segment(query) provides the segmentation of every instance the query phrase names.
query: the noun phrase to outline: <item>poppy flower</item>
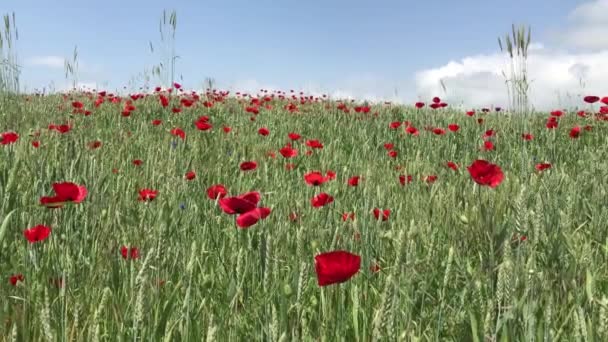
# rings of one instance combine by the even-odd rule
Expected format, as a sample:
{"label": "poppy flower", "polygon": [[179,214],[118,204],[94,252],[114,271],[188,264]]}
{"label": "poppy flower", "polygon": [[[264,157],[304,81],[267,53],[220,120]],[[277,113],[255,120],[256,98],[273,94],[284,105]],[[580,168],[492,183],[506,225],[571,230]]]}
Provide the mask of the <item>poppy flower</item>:
{"label": "poppy flower", "polygon": [[451,169],[455,171],[459,170],[458,169],[458,165],[455,163],[451,161],[447,162],[446,166]]}
{"label": "poppy flower", "polygon": [[556,117],[561,117],[564,113],[563,111],[559,110],[555,110],[550,112],[550,115]]}
{"label": "poppy flower", "polygon": [[156,119],[154,120],[152,120],[151,124],[155,126],[158,126],[162,124],[162,120]]}
{"label": "poppy flower", "polygon": [[252,210],[256,208],[260,200],[260,196],[259,192],[249,192],[238,196],[221,198],[218,203],[220,207],[225,213],[230,215],[237,214],[242,214]]}
{"label": "poppy flower", "polygon": [[306,143],[306,145],[312,148],[318,149],[322,149],[323,148],[323,144],[318,140],[314,139],[312,140],[308,140]]}
{"label": "poppy flower", "polygon": [[359,182],[361,177],[359,176],[354,176],[350,178],[349,177],[348,184],[350,186],[358,186]]}
{"label": "poppy flower", "polygon": [[264,127],[263,127],[258,130],[258,133],[263,136],[268,136],[270,133],[269,129]]}
{"label": "poppy flower", "polygon": [[319,195],[315,196],[311,199],[311,205],[316,208],[322,207],[333,202],[334,198],[330,195],[326,193],[320,193]]}
{"label": "poppy flower", "polygon": [[192,180],[196,178],[196,173],[193,171],[189,171],[185,174],[184,178],[187,180]]}
{"label": "poppy flower", "polygon": [[[199,121],[195,121],[194,124],[198,130],[205,131],[209,130],[213,127],[212,124],[209,123],[205,121],[197,120]],[[225,129],[223,130],[227,133]],[[230,131],[229,129],[228,132]]]}
{"label": "poppy flower", "polygon": [[14,274],[9,277],[9,283],[13,286],[17,286],[18,283],[24,281],[24,277],[23,274]]}
{"label": "poppy flower", "polygon": [[158,191],[150,189],[145,188],[140,190],[139,191],[139,195],[138,200],[141,201],[153,201],[157,196],[158,195]]}
{"label": "poppy flower", "polygon": [[586,96],[582,99],[587,103],[592,104],[600,100],[601,99],[597,96]]}
{"label": "poppy flower", "polygon": [[398,152],[394,150],[389,150],[391,151],[387,151],[389,152],[387,153],[389,157],[394,158],[396,158],[398,154]]}
{"label": "poppy flower", "polygon": [[478,184],[486,186],[493,188],[497,187],[504,179],[504,175],[500,167],[487,161],[483,160],[476,160],[467,168],[469,173],[474,181]]}
{"label": "poppy flower", "polygon": [[139,159],[136,159],[132,161],[133,165],[137,166],[141,166],[143,163],[143,161]]}
{"label": "poppy flower", "polygon": [[577,138],[580,136],[580,131],[581,131],[579,126],[576,126],[572,128],[569,134],[570,138],[576,139]]}
{"label": "poppy flower", "polygon": [[47,226],[43,225],[37,225],[37,226],[27,229],[23,231],[24,236],[29,242],[30,243],[35,243],[47,239],[51,232],[51,228]]}
{"label": "poppy flower", "polygon": [[287,144],[287,145],[280,149],[279,151],[281,155],[285,158],[292,158],[297,156],[298,154],[298,150],[292,148],[291,144]]}
{"label": "poppy flower", "polygon": [[361,260],[360,256],[351,253],[346,251],[339,250],[337,251],[327,252],[315,256],[315,269],[319,286],[325,286],[333,284],[342,283],[347,281],[355,275],[360,269]]}
{"label": "poppy flower", "polygon": [[37,141],[32,141],[31,145],[35,148],[38,148],[40,145],[40,141],[39,141],[35,140]]}
{"label": "poppy flower", "polygon": [[413,180],[413,176],[411,175],[399,175],[399,183],[403,186],[407,184],[412,182]]}
{"label": "poppy flower", "polygon": [[409,126],[405,129],[407,133],[418,137],[419,133],[418,129],[412,126]]}
{"label": "poppy flower", "polygon": [[96,149],[102,146],[102,142],[97,140],[98,141],[93,141],[88,144],[89,148],[92,149]]}
{"label": "poppy flower", "polygon": [[439,97],[433,97],[432,102],[438,104],[442,101],[441,100]]}
{"label": "poppy flower", "polygon": [[232,129],[231,127],[227,126],[223,126],[222,128],[225,134],[226,133],[230,133]]}
{"label": "poppy flower", "polygon": [[81,109],[85,106],[84,105],[83,103],[78,101],[74,101],[73,103],[72,101],[72,107],[77,109]]}
{"label": "poppy flower", "polygon": [[444,129],[440,128],[435,128],[432,130],[434,134],[439,135],[444,135],[446,133]]}
{"label": "poppy flower", "polygon": [[469,110],[471,111],[467,111],[466,114],[466,115],[470,117],[474,116],[475,112],[474,110]]}
{"label": "poppy flower", "polygon": [[395,121],[397,122],[391,122],[389,125],[390,128],[392,129],[396,129],[400,127],[402,123],[399,121]]}
{"label": "poppy flower", "polygon": [[549,163],[538,163],[537,165],[536,163],[535,169],[538,171],[543,171],[548,169],[552,167],[553,166]]}
{"label": "poppy flower", "polygon": [[496,148],[495,147],[493,143],[494,142],[487,140],[489,141],[484,141],[484,143],[482,149],[482,150],[487,151],[492,151]]}
{"label": "poppy flower", "polygon": [[236,220],[237,226],[244,229],[252,226],[256,224],[259,220],[264,219],[271,214],[271,209],[263,207],[261,208],[255,208],[239,215]]}
{"label": "poppy flower", "polygon": [[19,136],[17,133],[13,132],[5,132],[0,134],[0,144],[3,145],[7,145],[15,143],[18,140]]}
{"label": "poppy flower", "polygon": [[88,192],[86,186],[80,186],[74,183],[70,182],[63,182],[59,183],[53,183],[52,187],[56,195],[51,197],[47,196],[40,197],[40,204],[50,208],[57,208],[62,207],[64,203],[68,202],[77,203],[81,203],[84,199]]}
{"label": "poppy flower", "polygon": [[292,132],[288,134],[289,139],[292,139],[290,140],[295,141],[301,138],[301,135],[297,133]]}
{"label": "poppy flower", "polygon": [[522,138],[527,141],[529,141],[533,140],[533,135],[529,133],[524,133],[523,135],[522,133]]}
{"label": "poppy flower", "polygon": [[430,175],[425,177],[424,176],[423,181],[426,181],[428,183],[434,183],[437,179],[438,177],[435,175]]}
{"label": "poppy flower", "polygon": [[212,186],[207,189],[207,195],[209,199],[213,200],[224,198],[227,194],[227,190],[224,185],[220,184],[217,184]]}
{"label": "poppy flower", "polygon": [[121,248],[121,252],[122,258],[126,260],[130,259],[134,260],[139,258],[139,251],[137,247],[128,247],[123,245]]}
{"label": "poppy flower", "polygon": [[247,161],[240,164],[240,168],[242,171],[246,171],[255,170],[257,167],[257,163],[254,161]]}
{"label": "poppy flower", "polygon": [[184,131],[180,128],[175,128],[170,131],[170,132],[172,135],[177,136],[183,140],[184,140],[186,136]]}
{"label": "poppy flower", "polygon": [[416,108],[419,109],[423,108],[425,105],[425,103],[421,102],[416,102],[415,105]]}
{"label": "poppy flower", "polygon": [[394,144],[392,143],[384,143],[384,147],[385,149],[390,151],[391,150],[394,148]]}
{"label": "poppy flower", "polygon": [[459,130],[460,126],[456,124],[450,124],[449,123],[448,128],[451,132],[457,132]]}
{"label": "poppy flower", "polygon": [[318,171],[313,171],[304,175],[304,179],[307,184],[313,186],[318,186],[330,180],[330,177],[326,176],[322,176],[324,175],[320,172]]}
{"label": "poppy flower", "polygon": [[342,221],[346,221],[350,219],[352,221],[356,220],[355,219],[355,213],[353,212],[346,212],[342,214]]}
{"label": "poppy flower", "polygon": [[391,211],[390,209],[386,209],[382,210],[378,208],[374,208],[373,210],[373,214],[376,219],[377,220],[381,219],[383,221],[387,221],[389,218]]}

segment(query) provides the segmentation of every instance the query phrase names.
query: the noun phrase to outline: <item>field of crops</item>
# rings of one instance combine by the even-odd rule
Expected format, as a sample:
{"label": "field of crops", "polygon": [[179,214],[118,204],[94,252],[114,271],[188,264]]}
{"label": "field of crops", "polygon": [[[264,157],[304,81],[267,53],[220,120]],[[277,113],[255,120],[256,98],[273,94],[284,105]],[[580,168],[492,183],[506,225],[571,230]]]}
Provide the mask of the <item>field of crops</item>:
{"label": "field of crops", "polygon": [[47,96],[22,96],[5,99],[0,125],[0,336],[11,341],[91,341],[313,341],[422,340],[487,341],[608,341],[608,98],[588,96],[580,99],[580,111],[559,110],[517,117],[497,108],[463,111],[436,98],[408,106],[346,102],[294,92],[260,91],[255,94],[185,91],[176,83],[172,88],[121,97],[99,91]]}

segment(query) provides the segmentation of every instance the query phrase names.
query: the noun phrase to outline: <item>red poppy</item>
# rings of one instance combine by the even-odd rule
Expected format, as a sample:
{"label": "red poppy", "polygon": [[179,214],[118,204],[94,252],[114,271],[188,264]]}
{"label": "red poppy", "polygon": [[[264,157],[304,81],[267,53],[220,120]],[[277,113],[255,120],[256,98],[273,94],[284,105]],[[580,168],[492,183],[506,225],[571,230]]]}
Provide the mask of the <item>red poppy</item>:
{"label": "red poppy", "polygon": [[572,128],[569,134],[570,138],[576,139],[577,138],[580,136],[580,131],[581,131],[579,126],[576,126]]}
{"label": "red poppy", "polygon": [[231,127],[227,126],[223,126],[222,128],[225,134],[226,133],[230,133],[232,129]]}
{"label": "red poppy", "polygon": [[[199,118],[199,120],[194,122],[195,125],[198,130],[205,131],[209,130],[213,127],[212,124],[209,123],[205,121],[201,121]],[[225,128],[224,131],[226,131]],[[230,131],[229,129],[228,132]]]}
{"label": "red poppy", "polygon": [[432,130],[434,134],[439,135],[444,135],[446,133],[444,129],[440,128],[435,128]]}
{"label": "red poppy", "polygon": [[498,186],[504,179],[504,175],[500,167],[487,161],[483,160],[476,160],[467,168],[469,173],[474,181],[478,184],[488,186],[494,188]]}
{"label": "red poppy", "polygon": [[487,151],[492,151],[496,148],[495,147],[492,141],[484,141],[484,146],[483,144],[482,150]]}
{"label": "red poppy", "polygon": [[402,123],[399,121],[395,121],[397,122],[391,122],[389,126],[392,129],[396,129],[400,127]]}
{"label": "red poppy", "polygon": [[130,259],[134,260],[139,258],[139,251],[137,247],[128,247],[123,245],[121,248],[121,254],[123,259]]}
{"label": "red poppy", "polygon": [[424,176],[423,181],[426,181],[428,183],[434,183],[437,179],[438,177],[435,175],[430,175],[425,177]]}
{"label": "red poppy", "polygon": [[524,133],[523,135],[522,133],[522,138],[527,141],[529,141],[533,140],[533,135],[529,133]]}
{"label": "red poppy", "polygon": [[323,176],[322,172],[317,171],[313,171],[304,175],[304,179],[307,184],[313,186],[318,186],[330,180],[330,176]]}
{"label": "red poppy", "polygon": [[145,188],[140,190],[139,191],[139,195],[138,200],[141,201],[153,201],[157,196],[159,191]]}
{"label": "red poppy", "polygon": [[287,144],[287,145],[280,149],[279,151],[281,155],[285,158],[292,158],[297,156],[298,154],[298,150],[292,148],[291,145],[292,144]]}
{"label": "red poppy", "polygon": [[172,135],[180,137],[183,141],[184,140],[186,136],[185,137],[185,132],[180,128],[175,128],[170,131],[170,132]]}
{"label": "red poppy", "polygon": [[3,145],[7,145],[15,143],[18,140],[19,136],[17,133],[13,132],[5,132],[0,134],[0,144]]}
{"label": "red poppy", "polygon": [[346,221],[350,219],[352,221],[356,220],[355,219],[355,213],[353,212],[346,212],[342,214],[342,221]]}
{"label": "red poppy", "polygon": [[323,148],[323,144],[318,140],[314,139],[312,140],[308,140],[306,143],[306,145],[312,148],[318,149],[322,149]]}
{"label": "red poppy", "polygon": [[408,126],[405,130],[406,130],[406,132],[410,134],[415,136],[419,135],[419,133],[418,129],[412,126]]}
{"label": "red poppy", "polygon": [[136,166],[141,166],[143,163],[143,161],[139,159],[136,159],[131,162]]}
{"label": "red poppy", "polygon": [[9,281],[12,286],[17,286],[18,283],[24,281],[24,277],[23,274],[14,274],[9,277]]}
{"label": "red poppy", "polygon": [[474,116],[475,112],[474,110],[470,110],[472,111],[468,111],[467,110],[466,115],[470,117]]}
{"label": "red poppy", "polygon": [[433,103],[439,104],[441,101],[442,100],[438,97],[434,97],[432,100]]}
{"label": "red poppy", "polygon": [[404,186],[405,185],[412,182],[413,180],[413,176],[411,175],[399,175],[399,180],[400,184]]}
{"label": "red poppy", "polygon": [[93,141],[88,144],[88,145],[90,149],[96,149],[102,146],[102,142],[100,141]]}
{"label": "red poppy", "polygon": [[31,143],[34,148],[38,148],[40,145],[40,141],[32,141],[32,143]]}
{"label": "red poppy", "polygon": [[325,286],[333,284],[345,282],[354,276],[360,269],[361,260],[360,256],[344,251],[339,250],[337,251],[327,252],[315,256],[315,269],[317,276],[319,286]]}
{"label": "red poppy", "polygon": [[451,169],[455,171],[459,170],[458,169],[458,165],[455,163],[451,161],[447,162],[446,166]]}
{"label": "red poppy", "polygon": [[224,198],[227,194],[227,190],[224,185],[220,184],[217,184],[212,186],[207,189],[207,195],[209,199],[213,200]]}
{"label": "red poppy", "polygon": [[358,186],[359,182],[361,177],[359,176],[354,176],[350,178],[349,177],[348,184],[350,186]]}
{"label": "red poppy", "polygon": [[553,166],[549,163],[538,163],[537,165],[536,163],[535,169],[538,171],[543,171],[551,168]]}
{"label": "red poppy", "polygon": [[301,135],[300,134],[291,132],[291,133],[288,134],[289,139],[293,140],[293,141],[297,140],[301,138]]}
{"label": "red poppy", "polygon": [[384,143],[384,147],[385,149],[390,151],[391,150],[394,148],[394,144],[392,143]]}
{"label": "red poppy", "polygon": [[237,225],[241,228],[247,228],[256,224],[259,220],[264,219],[271,214],[271,209],[263,207],[261,208],[255,208],[239,215],[236,220]]}
{"label": "red poppy", "polygon": [[240,164],[240,168],[242,171],[246,171],[255,170],[257,167],[257,163],[254,161],[247,161]]}
{"label": "red poppy", "polygon": [[37,225],[37,226],[27,229],[23,231],[24,236],[29,242],[30,243],[35,243],[47,239],[51,232],[51,228],[47,226],[41,225]]}
{"label": "red poppy", "polygon": [[265,137],[266,136],[269,134],[270,134],[270,130],[268,128],[264,127],[263,127],[259,129],[258,130],[258,134],[260,134],[260,135]]}
{"label": "red poppy", "polygon": [[550,112],[550,115],[556,117],[561,117],[564,113],[563,111],[559,110],[555,110]]}
{"label": "red poppy", "polygon": [[586,96],[582,99],[587,103],[592,104],[600,100],[601,99],[597,96]]}
{"label": "red poppy", "polygon": [[457,132],[459,130],[460,126],[456,124],[449,124],[448,127],[449,130],[453,132]]}
{"label": "red poppy", "polygon": [[313,207],[317,208],[322,207],[333,202],[334,198],[330,195],[326,193],[320,193],[319,195],[315,196],[311,199],[311,203]]}
{"label": "red poppy", "polygon": [[383,221],[387,221],[389,218],[391,211],[390,209],[386,209],[382,210],[378,208],[374,208],[376,209],[373,209],[373,214],[376,219],[377,220],[381,219]]}
{"label": "red poppy", "polygon": [[192,180],[196,178],[196,173],[193,171],[189,171],[185,174],[184,178],[187,180]]}
{"label": "red poppy", "polygon": [[252,210],[256,208],[260,200],[260,196],[259,192],[249,192],[238,196],[221,198],[218,203],[220,207],[225,213],[230,215],[237,214],[242,214]]}
{"label": "red poppy", "polygon": [[492,129],[488,130],[487,130],[482,137],[484,139],[491,137],[495,135],[495,131]]}
{"label": "red poppy", "polygon": [[63,206],[67,202],[77,203],[81,203],[86,196],[88,192],[86,186],[80,186],[74,183],[70,182],[62,182],[60,183],[53,183],[52,186],[55,193],[55,196],[50,197],[44,196],[40,198],[40,204],[50,208],[58,208]]}
{"label": "red poppy", "polygon": [[416,102],[415,105],[416,108],[419,109],[423,108],[425,105],[425,103],[421,102]]}
{"label": "red poppy", "polygon": [[82,109],[84,107],[83,103],[78,101],[74,101],[73,103],[72,101],[72,107],[78,109]]}
{"label": "red poppy", "polygon": [[392,158],[396,158],[398,154],[398,152],[394,150],[390,150],[389,152],[388,150],[388,156]]}

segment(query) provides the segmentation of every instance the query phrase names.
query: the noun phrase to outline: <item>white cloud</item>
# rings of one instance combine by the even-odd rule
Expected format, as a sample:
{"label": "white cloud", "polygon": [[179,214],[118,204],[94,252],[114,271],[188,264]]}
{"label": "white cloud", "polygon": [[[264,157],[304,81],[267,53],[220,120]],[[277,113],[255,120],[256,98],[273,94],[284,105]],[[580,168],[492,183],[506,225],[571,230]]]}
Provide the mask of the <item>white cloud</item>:
{"label": "white cloud", "polygon": [[[531,104],[538,109],[546,109],[577,106],[582,105],[581,97],[589,94],[608,95],[608,66],[605,61],[608,60],[608,50],[588,53],[572,53],[556,51],[543,48],[537,48],[530,52],[528,59],[528,76],[531,81],[530,98]],[[502,69],[509,75],[509,67],[507,57],[499,53],[466,57],[459,61],[452,61],[443,66],[419,72],[416,76],[417,92],[425,98],[442,94],[440,79],[446,85],[448,92],[446,99],[451,102],[462,103],[468,107],[501,106],[508,107],[508,94]]]}
{"label": "white cloud", "polygon": [[[529,48],[528,65],[528,77],[531,81],[530,90],[530,102],[536,109],[564,108],[582,105],[581,97],[589,94],[601,96],[608,95],[608,63],[608,25],[608,0],[596,0],[579,5],[568,16],[569,26],[553,35],[555,46],[574,48],[576,50],[557,50],[534,42]],[[468,107],[501,106],[508,107],[508,94],[503,71],[509,76],[510,64],[505,54],[496,53],[465,57],[458,61],[452,61],[442,66],[421,71],[416,74],[417,92],[425,98],[442,94],[440,80],[449,88],[447,98],[451,102],[461,103]]]}
{"label": "white cloud", "polygon": [[65,59],[59,56],[35,56],[25,60],[25,64],[29,66],[39,66],[46,67],[54,69],[61,69],[64,67],[64,63]]}
{"label": "white cloud", "polygon": [[608,48],[608,16],[605,15],[608,13],[608,0],[595,0],[580,5],[573,10],[568,16],[568,23],[565,28],[561,29],[554,33],[553,37],[555,41],[568,47],[596,51]]}

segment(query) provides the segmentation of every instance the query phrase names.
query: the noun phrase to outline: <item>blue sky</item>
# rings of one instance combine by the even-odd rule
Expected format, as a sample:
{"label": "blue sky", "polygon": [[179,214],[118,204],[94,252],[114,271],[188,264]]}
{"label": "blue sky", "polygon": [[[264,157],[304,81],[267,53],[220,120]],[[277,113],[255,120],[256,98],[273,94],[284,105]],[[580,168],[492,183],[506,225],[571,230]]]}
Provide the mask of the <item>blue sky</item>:
{"label": "blue sky", "polygon": [[[63,0],[55,1],[3,0],[3,12],[16,12],[20,37],[18,53],[23,66],[22,82],[29,89],[43,87],[53,80],[58,88],[65,84],[62,67],[56,59],[71,56],[74,46],[78,46],[81,65],[79,80],[85,83],[107,84],[110,90],[125,85],[135,76],[159,60],[159,56],[151,54],[147,44],[159,41],[158,22],[163,9],[176,9],[178,22],[176,38],[177,74],[182,76],[185,87],[200,88],[204,79],[210,76],[226,87],[246,87],[263,86],[287,89],[313,88],[330,92],[338,89],[357,95],[394,96],[393,88],[398,88],[399,97],[416,97],[419,90],[414,76],[421,71],[441,67],[469,56],[490,56],[498,51],[497,37],[507,32],[514,22],[532,25],[534,40],[566,51],[572,46],[560,45],[559,32],[578,7],[586,4],[605,1],[537,1],[521,0],[499,1],[362,1],[358,0],[310,1],[156,1],[87,1]],[[374,88],[382,89],[374,95]]]}

